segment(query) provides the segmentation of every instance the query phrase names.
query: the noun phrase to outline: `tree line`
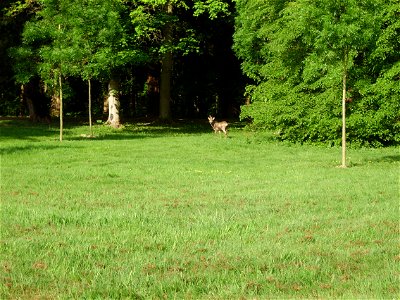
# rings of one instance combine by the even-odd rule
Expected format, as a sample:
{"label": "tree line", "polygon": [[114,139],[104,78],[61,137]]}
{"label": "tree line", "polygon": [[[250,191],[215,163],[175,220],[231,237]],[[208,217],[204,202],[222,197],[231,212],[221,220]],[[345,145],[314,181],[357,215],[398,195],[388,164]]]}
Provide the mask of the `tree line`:
{"label": "tree line", "polygon": [[27,111],[33,119],[41,119],[50,114],[62,118],[63,114],[90,114],[101,115],[104,108],[108,111],[108,123],[118,128],[121,117],[156,116],[162,119],[177,117],[201,117],[211,114],[248,120],[255,127],[272,129],[278,138],[299,142],[329,142],[333,144],[344,144],[346,139],[360,145],[390,145],[399,143],[400,115],[400,7],[397,0],[291,0],[27,0],[23,1],[7,0],[0,3],[3,16],[0,26],[2,33],[0,48],[2,73],[0,77],[1,95],[0,114],[18,114]]}
{"label": "tree line", "polygon": [[109,123],[118,128],[120,112],[127,116],[158,116],[162,119],[169,119],[173,116],[194,117],[203,116],[208,113],[237,116],[244,86],[244,77],[240,71],[240,65],[231,48],[234,18],[232,2],[219,0],[208,1],[110,0],[37,0],[33,1],[6,1],[3,5],[3,10],[6,14],[2,24],[5,34],[3,38],[7,47],[2,63],[8,71],[7,78],[2,77],[2,82],[13,83],[14,90],[7,90],[11,100],[4,101],[1,110],[5,112],[20,110],[19,102],[25,102],[33,118],[41,118],[50,111],[52,115],[60,116],[60,108],[64,107],[66,113],[81,110],[83,102],[90,106],[89,92],[97,102],[93,108],[96,113],[102,113],[104,98],[108,101]]}

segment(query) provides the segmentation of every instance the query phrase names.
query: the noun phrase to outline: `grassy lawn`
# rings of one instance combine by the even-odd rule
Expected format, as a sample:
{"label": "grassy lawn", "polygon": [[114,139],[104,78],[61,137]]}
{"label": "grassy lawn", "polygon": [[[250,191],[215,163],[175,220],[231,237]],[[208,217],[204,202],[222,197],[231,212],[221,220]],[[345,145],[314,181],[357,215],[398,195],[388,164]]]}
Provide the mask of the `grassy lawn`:
{"label": "grassy lawn", "polygon": [[117,130],[98,125],[94,127],[96,138],[89,139],[79,136],[88,133],[87,127],[67,125],[63,143],[58,142],[57,126],[33,125],[26,121],[4,121],[0,122],[1,184],[1,295],[1,299],[237,299],[292,298],[399,298],[400,269],[399,236],[399,149],[349,149],[350,169],[336,168],[340,163],[340,149],[320,146],[301,146],[275,142],[266,134],[249,132],[233,125],[227,138],[213,134],[209,125],[192,123],[161,126],[146,124],[131,124]]}

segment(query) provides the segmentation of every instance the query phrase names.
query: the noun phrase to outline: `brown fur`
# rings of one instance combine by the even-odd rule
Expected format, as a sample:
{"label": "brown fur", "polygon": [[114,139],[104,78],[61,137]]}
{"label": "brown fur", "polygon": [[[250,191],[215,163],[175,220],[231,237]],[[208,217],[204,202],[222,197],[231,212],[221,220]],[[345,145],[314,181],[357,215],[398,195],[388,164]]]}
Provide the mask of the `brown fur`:
{"label": "brown fur", "polygon": [[215,117],[210,116],[209,115],[208,120],[214,131],[216,133],[220,131],[224,133],[226,137],[227,134],[227,132],[226,128],[228,125],[229,124],[225,121],[217,122],[215,121]]}

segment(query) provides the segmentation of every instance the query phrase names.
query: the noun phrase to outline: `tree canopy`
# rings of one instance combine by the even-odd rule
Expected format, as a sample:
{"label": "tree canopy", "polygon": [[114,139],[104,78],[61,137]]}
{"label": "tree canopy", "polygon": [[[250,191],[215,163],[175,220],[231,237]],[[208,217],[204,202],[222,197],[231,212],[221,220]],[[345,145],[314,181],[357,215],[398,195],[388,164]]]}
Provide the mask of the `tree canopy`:
{"label": "tree canopy", "polygon": [[37,88],[44,98],[36,101],[36,106],[57,95],[61,77],[64,81],[66,111],[84,111],[87,101],[82,89],[94,82],[95,114],[102,114],[103,100],[111,79],[120,88],[122,116],[157,116],[166,120],[173,116],[203,117],[210,113],[222,116],[240,117],[251,121],[252,126],[273,130],[278,138],[298,142],[327,142],[340,145],[346,137],[352,144],[380,146],[400,142],[400,100],[400,9],[397,0],[316,0],[103,0],[28,0],[24,1],[8,0],[1,3],[1,9],[4,15],[0,24],[3,34],[0,42],[2,74],[0,83],[2,87],[0,114],[21,114],[20,91]]}

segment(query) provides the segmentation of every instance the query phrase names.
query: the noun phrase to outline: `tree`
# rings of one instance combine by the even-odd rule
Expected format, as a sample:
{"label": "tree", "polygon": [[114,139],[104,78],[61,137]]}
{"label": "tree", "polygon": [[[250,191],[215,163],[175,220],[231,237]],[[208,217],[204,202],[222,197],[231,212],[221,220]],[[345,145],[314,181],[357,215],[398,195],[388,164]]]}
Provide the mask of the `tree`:
{"label": "tree", "polygon": [[[86,0],[40,0],[40,9],[35,13],[35,18],[25,24],[22,46],[14,50],[14,57],[21,63],[16,65],[22,67],[17,70],[19,80],[23,83],[28,82],[36,73],[45,81],[50,89],[54,91],[58,85],[58,92],[55,98],[59,101],[60,119],[60,139],[62,139],[62,122],[63,118],[62,109],[62,92],[61,87],[62,77],[69,76],[78,76],[87,81],[90,89],[92,79],[100,77],[111,78],[111,82],[115,82],[112,78],[118,68],[127,64],[143,62],[147,56],[137,49],[125,30],[130,19],[121,17],[124,8],[119,1],[113,0],[102,1]],[[118,85],[113,83],[110,90],[109,101],[113,106],[113,113],[109,119],[113,127],[119,127],[119,113],[117,109],[119,105],[112,102],[118,100],[118,92],[114,91]],[[89,107],[91,107],[91,93],[89,89],[88,93],[89,101]],[[89,108],[89,123],[91,129],[91,112]],[[26,71],[26,66],[33,66]],[[30,65],[27,61],[35,62]]]}
{"label": "tree", "polygon": [[[69,91],[63,94],[67,110],[81,102],[81,90],[72,90],[72,84],[76,84],[78,78],[82,78],[88,87],[93,85],[88,81],[108,81],[108,87],[111,80],[122,80],[118,85],[122,90],[113,96],[121,95],[121,107],[126,112],[124,92],[136,93],[135,99],[139,113],[160,113],[163,118],[170,118],[172,113],[189,115],[191,111],[203,115],[211,107],[226,110],[225,104],[233,98],[227,92],[229,83],[235,87],[235,94],[238,85],[232,83],[215,67],[225,68],[216,55],[225,55],[214,50],[221,45],[213,41],[216,32],[221,36],[227,35],[223,40],[229,40],[233,23],[228,24],[231,18],[218,18],[228,14],[233,8],[231,1],[214,0],[189,2],[181,1],[152,0],[130,1],[111,0],[101,1],[89,0],[57,1],[43,0],[29,1],[25,3],[36,3],[32,21],[25,23],[22,44],[12,50],[17,80],[31,85],[38,77],[43,88],[52,99],[59,101],[57,89],[59,81],[55,74],[58,67],[56,63],[55,40],[57,36],[51,29],[53,24],[49,20],[60,19],[63,47],[68,58],[63,63],[68,65],[63,68],[63,82]],[[153,82],[162,84],[154,89],[161,98],[157,103],[144,103],[145,94],[141,85],[146,81],[149,70],[158,70],[152,73]],[[194,90],[185,74],[196,75],[196,86]],[[231,54],[229,63],[225,56],[220,60],[227,64],[236,62]],[[200,64],[196,54],[207,54],[200,59],[205,63]],[[214,60],[211,66],[207,67],[208,59]],[[135,88],[129,88],[127,78]],[[160,110],[149,108],[156,105]],[[196,64],[200,65],[196,74]],[[109,100],[113,98],[109,90]],[[113,119],[109,113],[109,120]],[[57,110],[59,116],[59,104]]]}
{"label": "tree", "polygon": [[377,37],[374,46],[365,58],[365,67],[372,76],[359,79],[356,84],[360,97],[359,101],[351,101],[352,113],[348,123],[351,131],[358,134],[351,138],[366,141],[371,141],[372,145],[377,146],[386,145],[400,142],[400,102],[397,97],[400,93],[400,7],[397,0],[391,0],[386,2],[382,9],[376,12],[381,16],[380,29],[380,33]]}
{"label": "tree", "polygon": [[[0,20],[0,30],[2,33],[0,37],[0,66],[1,72],[0,79],[1,99],[0,103],[1,114],[6,115],[23,115],[25,110],[25,106],[27,106],[31,120],[38,121],[47,115],[45,101],[39,101],[43,96],[43,89],[39,89],[39,79],[33,74],[36,74],[34,60],[30,59],[22,59],[27,57],[31,58],[30,49],[19,47],[17,52],[17,48],[21,43],[21,35],[25,23],[33,17],[39,6],[36,1],[24,1],[9,0],[0,2],[0,10],[3,14]],[[10,60],[10,54],[20,57],[21,61]]]}
{"label": "tree", "polygon": [[[376,46],[376,40],[382,33],[383,16],[375,12],[386,10],[385,1],[331,1],[325,0],[311,1],[307,0],[287,1],[238,1],[237,3],[238,15],[236,21],[235,43],[234,48],[239,57],[243,59],[242,68],[247,75],[254,80],[254,84],[248,87],[248,92],[252,98],[253,103],[242,108],[242,118],[252,118],[255,124],[262,125],[274,129],[280,138],[295,141],[330,141],[338,144],[340,131],[343,149],[342,158],[342,166],[346,165],[345,150],[346,137],[351,136],[355,142],[356,130],[350,134],[346,131],[346,114],[349,122],[355,113],[356,104],[362,100],[359,89],[360,82],[368,78],[370,82],[376,80],[376,74],[371,73],[366,64],[368,57]],[[340,116],[343,122],[338,123]]]}
{"label": "tree", "polygon": [[135,64],[137,65],[147,61],[148,57],[130,37],[127,28],[129,28],[129,19],[123,16],[125,7],[118,1],[112,0],[103,1],[83,0],[70,1],[70,5],[66,15],[71,25],[74,47],[77,53],[72,62],[76,68],[74,74],[88,82],[89,122],[91,135],[92,135],[91,122],[91,80],[101,77],[105,78],[109,78],[108,89],[109,116],[107,122],[114,127],[119,127],[120,123],[119,112],[119,86],[116,75],[122,66]]}
{"label": "tree", "polygon": [[211,18],[215,18],[220,14],[228,13],[228,2],[221,0],[207,0],[209,1],[195,0],[191,8],[184,0],[139,0],[137,1],[130,1],[131,17],[132,23],[135,28],[135,39],[144,41],[153,55],[154,61],[161,61],[160,106],[159,115],[160,119],[167,119],[171,118],[171,81],[174,60],[173,56],[179,53],[187,54],[193,51],[197,51],[199,42],[193,29],[189,24],[184,22],[182,18],[186,11],[191,11],[194,16],[198,16],[204,13],[208,13]]}
{"label": "tree", "polygon": [[63,65],[67,65],[73,55],[70,45],[71,38],[67,29],[68,25],[62,17],[62,13],[67,7],[60,2],[55,0],[43,0],[39,2],[41,9],[36,12],[35,18],[25,24],[22,40],[23,44],[21,48],[17,49],[14,53],[17,58],[22,61],[21,65],[29,65],[25,60],[31,58],[34,63],[29,71],[19,73],[21,83],[29,82],[34,75],[38,74],[51,87],[55,96],[59,102],[60,130],[60,141],[63,141],[63,98],[62,89]]}
{"label": "tree", "polygon": [[[346,167],[346,112],[347,90],[348,73],[355,63],[354,60],[368,50],[374,40],[372,38],[378,34],[380,21],[375,13],[379,6],[379,1],[348,1],[345,3],[338,3],[334,4],[330,1],[318,1],[317,4],[310,14],[314,20],[316,19],[321,21],[315,23],[313,29],[320,34],[313,38],[314,42],[313,46],[315,53],[321,53],[320,55],[326,64],[334,66],[341,63],[342,73],[342,160],[341,167]],[[305,6],[310,4],[306,0]]]}

